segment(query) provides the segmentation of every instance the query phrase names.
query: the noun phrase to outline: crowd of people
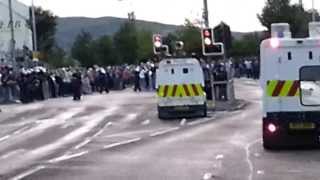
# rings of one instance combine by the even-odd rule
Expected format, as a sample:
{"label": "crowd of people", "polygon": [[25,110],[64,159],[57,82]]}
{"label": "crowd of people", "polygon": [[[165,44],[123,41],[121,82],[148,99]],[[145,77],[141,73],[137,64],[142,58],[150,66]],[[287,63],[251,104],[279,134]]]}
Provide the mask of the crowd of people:
{"label": "crowd of people", "polygon": [[[156,90],[156,64],[150,62],[134,65],[128,65],[103,67],[95,66],[88,68],[73,68],[69,67],[56,69],[47,69],[39,66],[32,68],[23,68],[16,70],[10,66],[4,66],[0,67],[0,103],[29,103],[35,101],[40,101],[52,98],[73,96],[74,101],[80,100],[82,95],[88,95],[94,93],[108,93],[112,90],[122,90],[128,88],[132,88],[135,92],[148,91],[152,91]],[[222,61],[217,61],[209,64],[202,61],[206,84],[206,91],[210,92],[210,82],[211,72],[216,82],[228,81],[230,75],[238,78],[243,77],[258,79],[260,69],[258,60],[254,58],[247,58],[246,60],[234,61],[227,61],[230,63],[225,63]],[[226,84],[215,84],[214,86],[216,99],[226,100]]]}
{"label": "crowd of people", "polygon": [[149,62],[134,66],[132,65],[115,66],[103,67],[95,66],[87,69],[83,68],[61,68],[48,70],[44,67],[24,68],[17,70],[10,66],[6,66],[0,67],[0,103],[14,103],[18,102],[25,103],[29,103],[35,101],[40,101],[51,98],[64,97],[73,96],[73,100],[80,100],[82,95],[83,94],[88,95],[96,92],[99,93],[108,93],[112,90],[122,90],[132,86],[135,92],[155,90],[155,73],[156,69],[153,63]]}

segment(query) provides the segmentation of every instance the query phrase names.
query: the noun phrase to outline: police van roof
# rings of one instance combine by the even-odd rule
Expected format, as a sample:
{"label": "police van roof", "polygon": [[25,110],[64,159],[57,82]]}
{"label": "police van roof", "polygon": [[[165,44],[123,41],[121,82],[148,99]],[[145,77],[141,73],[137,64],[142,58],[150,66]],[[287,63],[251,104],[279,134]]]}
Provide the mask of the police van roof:
{"label": "police van roof", "polygon": [[[313,47],[317,46],[320,47],[320,38],[316,38],[312,37],[313,38],[271,38],[264,40],[261,44],[261,48],[281,48],[298,47]],[[276,47],[272,47],[272,44],[275,43],[279,45]]]}

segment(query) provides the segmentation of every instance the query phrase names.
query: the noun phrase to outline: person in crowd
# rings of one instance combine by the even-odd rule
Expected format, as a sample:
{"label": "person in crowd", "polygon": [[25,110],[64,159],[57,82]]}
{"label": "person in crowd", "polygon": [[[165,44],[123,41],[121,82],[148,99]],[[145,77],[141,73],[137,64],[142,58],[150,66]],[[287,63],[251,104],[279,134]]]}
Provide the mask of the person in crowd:
{"label": "person in crowd", "polygon": [[247,78],[251,78],[252,76],[252,62],[253,61],[247,60],[243,63],[245,63],[246,72]]}
{"label": "person in crowd", "polygon": [[135,69],[134,74],[134,91],[137,92],[137,91],[141,92],[142,91],[141,89],[140,82],[141,78],[140,80],[141,69],[138,65]]}
{"label": "person in crowd", "polygon": [[108,80],[107,74],[105,70],[106,69],[101,68],[98,73],[97,81],[98,87],[99,94],[100,92],[101,94],[105,91],[107,93],[109,93]]}
{"label": "person in crowd", "polygon": [[87,74],[86,72],[82,80],[82,85],[83,83],[82,90],[83,94],[92,94],[92,89],[90,80],[88,72]]}
{"label": "person in crowd", "polygon": [[73,97],[74,102],[75,101],[80,101],[81,99],[82,92],[81,94],[82,86],[81,74],[80,72],[76,72],[72,74],[71,85]]}
{"label": "person in crowd", "polygon": [[260,69],[260,65],[258,60],[255,60],[253,63],[253,78],[257,80],[258,78],[259,80]]}
{"label": "person in crowd", "polygon": [[6,66],[4,69],[4,73],[2,74],[1,83],[2,81],[2,86],[4,89],[4,102],[7,103],[14,103],[14,94],[16,90],[16,86],[17,84],[16,79],[13,72],[13,68],[10,66]]}

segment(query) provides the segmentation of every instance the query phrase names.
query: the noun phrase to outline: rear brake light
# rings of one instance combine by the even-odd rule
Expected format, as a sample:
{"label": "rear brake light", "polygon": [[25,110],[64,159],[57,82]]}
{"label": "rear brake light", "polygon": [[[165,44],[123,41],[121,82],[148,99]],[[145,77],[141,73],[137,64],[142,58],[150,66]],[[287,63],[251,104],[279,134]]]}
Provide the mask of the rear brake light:
{"label": "rear brake light", "polygon": [[271,47],[275,49],[279,47],[280,46],[280,42],[278,38],[272,38],[271,37],[270,42]]}
{"label": "rear brake light", "polygon": [[268,124],[267,128],[269,132],[274,133],[277,131],[277,127],[273,124],[272,123]]}

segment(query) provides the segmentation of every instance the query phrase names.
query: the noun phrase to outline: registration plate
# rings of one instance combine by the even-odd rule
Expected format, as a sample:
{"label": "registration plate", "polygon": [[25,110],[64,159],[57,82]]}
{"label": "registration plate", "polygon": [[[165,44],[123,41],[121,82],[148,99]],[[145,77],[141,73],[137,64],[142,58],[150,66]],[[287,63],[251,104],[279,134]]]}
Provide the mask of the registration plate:
{"label": "registration plate", "polygon": [[173,108],[178,111],[188,111],[189,109],[189,107],[187,106],[181,106]]}
{"label": "registration plate", "polygon": [[316,127],[315,123],[290,123],[289,126],[290,129],[295,130],[311,130],[316,128]]}

